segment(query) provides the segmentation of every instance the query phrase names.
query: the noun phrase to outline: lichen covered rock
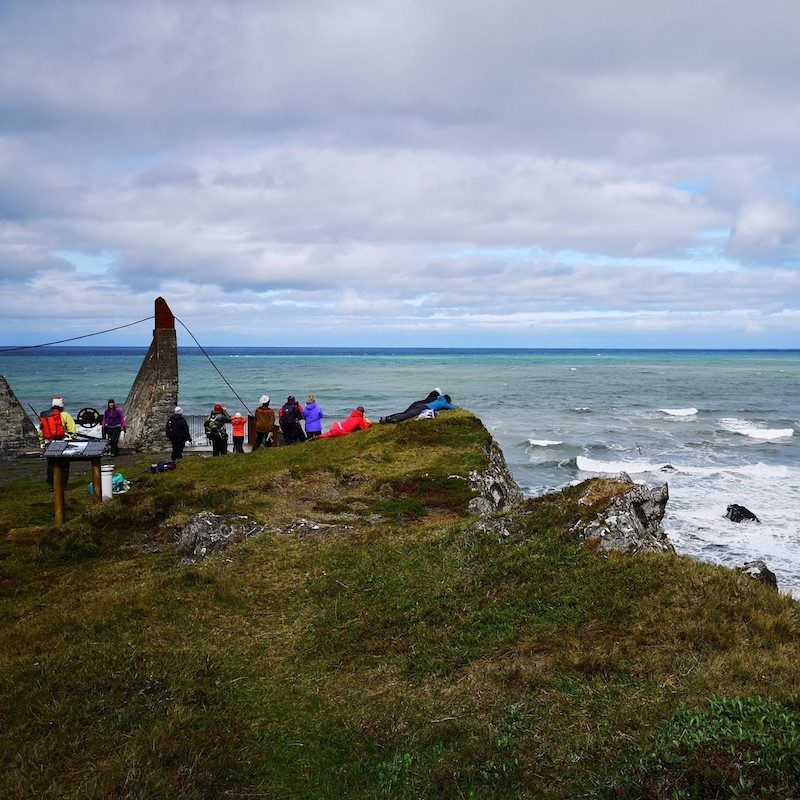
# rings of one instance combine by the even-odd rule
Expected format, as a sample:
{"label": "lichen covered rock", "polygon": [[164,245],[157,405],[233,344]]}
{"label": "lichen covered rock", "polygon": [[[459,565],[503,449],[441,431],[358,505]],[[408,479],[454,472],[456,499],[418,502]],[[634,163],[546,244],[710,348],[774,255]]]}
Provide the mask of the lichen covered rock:
{"label": "lichen covered rock", "polygon": [[572,530],[579,535],[583,543],[595,550],[604,551],[612,550],[627,553],[650,552],[675,552],[674,546],[670,543],[661,525],[669,495],[667,484],[654,487],[631,483],[631,488],[613,500],[605,511],[598,514],[596,519],[588,523],[580,522]]}
{"label": "lichen covered rock", "polygon": [[771,571],[763,560],[760,559],[744,563],[741,567],[736,568],[738,572],[742,573],[750,578],[764,584],[777,592],[778,588],[776,575]]}
{"label": "lichen covered rock", "polygon": [[487,447],[488,467],[480,474],[476,469],[469,472],[468,479],[469,487],[479,494],[470,500],[468,509],[474,513],[484,515],[491,514],[519,503],[524,499],[523,494],[513,477],[508,467],[501,449],[492,439]]}
{"label": "lichen covered rock", "polygon": [[223,516],[204,511],[192,518],[183,528],[177,538],[176,546],[179,551],[186,553],[188,559],[195,561],[204,559],[213,553],[220,551],[251,536],[263,533],[264,527],[245,516],[233,515]]}

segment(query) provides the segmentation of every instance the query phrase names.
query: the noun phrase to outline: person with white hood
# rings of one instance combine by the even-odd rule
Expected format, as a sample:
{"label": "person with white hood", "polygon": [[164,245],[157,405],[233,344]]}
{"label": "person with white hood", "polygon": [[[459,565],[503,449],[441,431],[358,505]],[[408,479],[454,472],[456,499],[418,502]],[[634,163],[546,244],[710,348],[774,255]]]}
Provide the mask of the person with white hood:
{"label": "person with white hood", "polygon": [[188,424],[182,413],[182,407],[176,406],[173,413],[167,420],[165,434],[167,439],[171,442],[172,448],[171,460],[174,462],[181,459],[185,445],[192,440]]}
{"label": "person with white hood", "polygon": [[406,410],[382,417],[378,420],[380,424],[394,424],[403,421],[416,418],[422,412],[428,408],[429,404],[436,400],[441,396],[441,390],[437,387],[430,392],[424,399],[413,402]]}
{"label": "person with white hood", "polygon": [[274,446],[275,411],[270,406],[270,396],[265,394],[260,397],[260,401],[261,405],[257,408],[254,415],[255,421],[254,425],[255,433],[255,440],[252,447],[252,451],[256,450],[261,446]]}

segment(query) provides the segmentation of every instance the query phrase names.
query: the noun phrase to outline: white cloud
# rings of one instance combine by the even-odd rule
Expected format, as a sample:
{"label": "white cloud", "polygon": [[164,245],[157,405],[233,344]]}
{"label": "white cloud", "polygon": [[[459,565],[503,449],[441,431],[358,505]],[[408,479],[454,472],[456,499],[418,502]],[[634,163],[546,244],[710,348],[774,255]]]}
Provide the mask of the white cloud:
{"label": "white cloud", "polygon": [[[796,149],[800,126],[796,81],[800,59],[793,40],[800,9],[778,0],[731,5],[672,2],[598,4],[573,0],[558,5],[502,0],[491,7],[476,2],[206,2],[194,3],[9,3],[0,12],[0,280],[17,287],[9,318],[36,324],[38,290],[55,275],[65,286],[62,298],[85,297],[90,317],[147,306],[155,293],[169,293],[214,334],[235,324],[257,336],[264,318],[299,321],[310,336],[393,336],[442,324],[483,331],[486,311],[499,331],[562,330],[540,314],[554,312],[582,331],[620,329],[722,331],[731,307],[749,316],[742,328],[786,342],[800,298],[797,280],[800,207],[788,190],[800,186]],[[206,309],[211,297],[231,314],[222,322]],[[708,230],[733,233],[709,240]]]}

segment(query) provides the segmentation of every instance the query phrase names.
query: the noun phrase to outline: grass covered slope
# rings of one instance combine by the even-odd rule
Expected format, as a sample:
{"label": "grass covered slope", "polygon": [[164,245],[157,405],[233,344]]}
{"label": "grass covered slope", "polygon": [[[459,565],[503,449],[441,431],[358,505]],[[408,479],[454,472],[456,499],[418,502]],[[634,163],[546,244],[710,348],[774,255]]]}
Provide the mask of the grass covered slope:
{"label": "grass covered slope", "polygon": [[[23,482],[5,488],[0,503],[0,797],[279,798],[733,797],[733,786],[753,785],[743,796],[787,797],[798,766],[796,686],[800,669],[798,604],[728,571],[666,555],[598,556],[574,544],[568,528],[602,509],[620,488],[598,480],[527,502],[504,537],[480,531],[466,509],[471,493],[461,476],[486,466],[488,434],[476,418],[457,411],[434,420],[376,428],[344,438],[220,459],[189,459],[174,473],[148,476],[143,465],[131,473],[137,489],[99,508],[88,506],[82,485],[68,493],[68,526],[61,532],[47,526],[51,500],[43,485]],[[183,566],[171,546],[176,531],[200,509],[248,514],[266,525],[269,531],[201,564]],[[319,537],[281,533],[299,516],[340,525]]]}

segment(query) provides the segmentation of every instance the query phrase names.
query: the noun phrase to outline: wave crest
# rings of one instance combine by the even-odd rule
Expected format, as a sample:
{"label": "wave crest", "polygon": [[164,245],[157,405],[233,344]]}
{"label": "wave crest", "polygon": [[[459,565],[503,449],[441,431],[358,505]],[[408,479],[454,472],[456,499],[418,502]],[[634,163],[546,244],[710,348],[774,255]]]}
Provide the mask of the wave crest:
{"label": "wave crest", "polygon": [[736,418],[721,418],[719,423],[723,429],[759,441],[769,441],[793,437],[794,432],[794,428],[776,429],[761,428],[757,423],[747,420],[743,420]]}
{"label": "wave crest", "polygon": [[698,409],[693,407],[687,408],[660,408],[659,411],[669,416],[678,418],[694,416],[698,414]]}

